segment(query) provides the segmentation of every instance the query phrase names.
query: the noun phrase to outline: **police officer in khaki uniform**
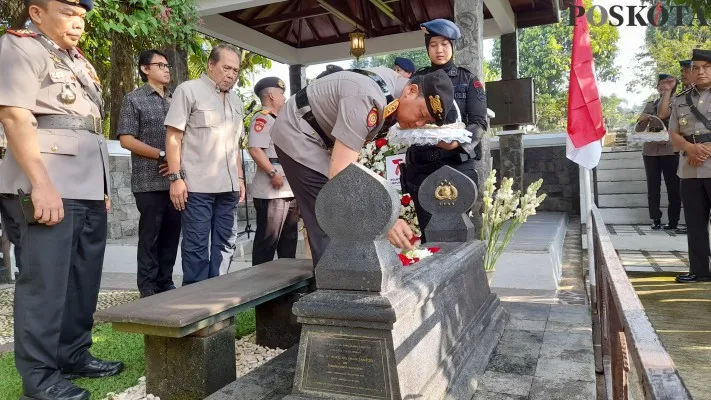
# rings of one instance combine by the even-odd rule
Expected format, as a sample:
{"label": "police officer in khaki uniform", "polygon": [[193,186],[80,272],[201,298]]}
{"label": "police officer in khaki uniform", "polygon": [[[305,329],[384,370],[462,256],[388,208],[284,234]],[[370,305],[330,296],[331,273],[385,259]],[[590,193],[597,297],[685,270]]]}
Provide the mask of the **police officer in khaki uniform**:
{"label": "police officer in khaki uniform", "polygon": [[[678,227],[681,209],[680,184],[676,172],[679,162],[678,153],[670,141],[662,141],[660,142],[648,142],[644,144],[642,152],[646,175],[648,192],[648,206],[652,222],[651,230],[673,230],[680,235],[686,231]],[[654,132],[659,132],[667,128],[669,117],[663,118],[658,111],[663,108],[669,111],[670,107],[670,99],[677,88],[677,79],[668,74],[659,74],[657,87],[660,97],[646,104],[635,127],[636,132],[647,130]],[[668,224],[661,226],[662,213],[660,209],[661,189],[661,179],[663,175],[665,182],[669,204],[668,209]]]}
{"label": "police officer in khaki uniform", "polygon": [[689,252],[690,273],[676,277],[677,282],[688,283],[711,280],[711,272],[709,268],[709,258],[710,254],[708,225],[711,208],[711,160],[708,159],[711,154],[711,50],[694,49],[692,60],[692,81],[695,85],[675,98],[672,108],[669,130],[674,146],[682,150],[677,174],[681,179],[681,192],[688,231],[687,239]]}
{"label": "police officer in khaki uniform", "polygon": [[[278,156],[291,185],[307,230],[313,260],[315,266],[328,244],[328,238],[317,222],[315,211],[315,203],[319,192],[328,180],[352,163],[357,162],[360,151],[365,142],[373,140],[379,132],[385,132],[397,120],[402,128],[409,129],[419,127],[432,122],[442,126],[446,114],[453,106],[453,86],[445,71],[437,71],[408,80],[390,69],[380,67],[367,70],[349,70],[333,73],[318,79],[294,95],[279,115],[271,132]],[[410,249],[413,234],[406,222],[400,218],[388,234],[391,243],[401,248]]]}
{"label": "police officer in khaki uniform", "polygon": [[61,400],[81,400],[89,398],[89,392],[74,385],[67,379],[116,375],[123,369],[123,363],[98,360],[90,354],[92,318],[96,308],[107,234],[108,193],[110,188],[107,145],[101,130],[102,103],[100,83],[92,66],[75,47],[84,32],[84,17],[93,6],[92,0],[27,0],[26,11],[33,24],[30,28],[11,31],[0,38],[0,71],[4,72],[0,85],[0,121],[5,127],[9,147],[0,172],[0,193],[16,195],[19,190],[31,194],[22,208],[18,197],[13,203],[25,216],[18,222],[20,230],[22,268],[15,289],[14,314],[15,364],[23,382],[24,399]]}
{"label": "police officer in khaki uniform", "polygon": [[684,91],[688,89],[692,85],[691,74],[691,68],[692,64],[691,60],[679,60],[681,80],[682,85],[681,90]]}
{"label": "police officer in khaki uniform", "polygon": [[287,100],[284,95],[285,83],[277,77],[268,77],[257,82],[253,91],[260,99],[263,108],[252,117],[249,135],[249,152],[258,167],[252,184],[252,193],[257,216],[257,228],[253,244],[252,265],[257,265],[274,260],[275,250],[279,258],[295,258],[298,238],[298,224],[299,214],[295,199],[278,158],[270,133],[278,115]]}

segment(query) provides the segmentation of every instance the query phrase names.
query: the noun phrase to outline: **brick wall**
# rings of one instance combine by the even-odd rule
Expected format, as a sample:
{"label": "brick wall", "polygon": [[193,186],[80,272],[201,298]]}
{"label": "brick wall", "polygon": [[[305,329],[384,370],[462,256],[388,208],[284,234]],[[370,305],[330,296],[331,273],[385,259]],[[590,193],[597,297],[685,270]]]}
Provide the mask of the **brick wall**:
{"label": "brick wall", "polygon": [[[542,211],[557,211],[566,212],[571,215],[579,215],[580,196],[579,173],[578,165],[566,158],[566,148],[563,146],[537,147],[524,148],[524,190],[531,183],[543,177],[543,184],[539,193],[547,193],[547,197],[538,209]],[[498,174],[501,169],[499,149],[492,150],[493,164]],[[499,182],[502,177],[498,175]]]}
{"label": "brick wall", "polygon": [[[115,241],[130,242],[137,242],[139,214],[135,204],[135,199],[131,190],[131,159],[127,152],[115,151],[110,156],[110,173],[112,181],[112,208],[108,216],[108,239]],[[248,204],[250,221],[252,229],[256,229],[256,212],[253,207],[249,190],[255,171],[255,163],[249,158],[245,164],[247,188],[249,199]],[[243,222],[246,218],[245,203],[240,203],[238,207],[238,220]]]}

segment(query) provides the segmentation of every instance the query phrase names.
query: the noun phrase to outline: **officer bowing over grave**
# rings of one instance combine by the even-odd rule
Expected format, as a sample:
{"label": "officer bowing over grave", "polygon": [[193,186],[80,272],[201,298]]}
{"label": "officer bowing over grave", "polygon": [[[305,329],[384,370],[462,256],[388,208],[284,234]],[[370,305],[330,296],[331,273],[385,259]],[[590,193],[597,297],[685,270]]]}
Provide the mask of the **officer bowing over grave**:
{"label": "officer bowing over grave", "polygon": [[[298,92],[279,115],[271,132],[278,156],[289,181],[307,230],[315,266],[328,244],[329,239],[316,221],[315,202],[321,188],[333,177],[353,162],[357,162],[360,151],[365,142],[373,140],[379,132],[385,132],[397,121],[402,129],[418,128],[430,123],[442,125],[453,104],[453,89],[451,81],[444,71],[436,71],[408,80],[389,68],[375,68],[367,70],[349,70],[330,74],[314,81],[310,85]],[[411,249],[412,232],[405,220],[398,220],[387,236],[393,245],[406,249]],[[368,196],[358,188],[353,186],[351,196]]]}
{"label": "officer bowing over grave", "polygon": [[22,217],[14,222],[20,227],[22,269],[15,288],[14,314],[15,364],[23,382],[24,399],[59,400],[84,400],[90,397],[89,392],[74,385],[69,379],[84,377],[103,377],[118,374],[124,366],[119,362],[107,362],[94,358],[89,351],[91,344],[92,316],[96,309],[107,235],[107,216],[110,188],[107,145],[101,130],[102,101],[100,84],[94,69],[76,47],[84,31],[86,13],[93,8],[92,0],[25,0],[25,15],[33,22],[29,29],[9,30],[0,40],[0,121],[4,126],[9,146],[0,173],[0,193],[13,195],[15,200],[11,204]]}
{"label": "officer bowing over grave", "polygon": [[261,80],[255,85],[254,92],[260,99],[263,108],[252,117],[249,135],[249,152],[258,167],[252,185],[252,190],[257,217],[257,227],[253,244],[252,266],[272,261],[276,252],[279,258],[295,258],[298,239],[298,224],[299,214],[295,199],[278,158],[271,137],[271,130],[278,115],[284,106],[286,99],[284,95],[285,83],[277,77],[269,77]]}
{"label": "officer bowing over grave", "polygon": [[[482,158],[480,140],[488,126],[486,121],[487,109],[486,96],[482,82],[468,70],[455,64],[453,56],[454,42],[462,36],[457,25],[447,19],[437,19],[421,24],[422,28],[425,32],[425,44],[432,66],[416,71],[413,77],[435,71],[444,71],[454,86],[454,98],[463,123],[472,134],[472,141],[468,143],[453,142],[449,143],[441,142],[436,145],[414,145],[409,148],[406,155],[406,160],[401,177],[403,191],[410,194],[414,202],[419,223],[423,233],[422,240],[427,241],[424,233],[431,215],[421,207],[417,194],[420,186],[425,179],[444,165],[448,165],[466,175],[479,185],[475,163]],[[449,124],[457,122],[458,112],[453,108],[446,114],[445,123]]]}
{"label": "officer bowing over grave", "polygon": [[711,50],[694,49],[692,60],[692,81],[695,85],[683,92],[674,99],[672,106],[672,112],[669,124],[669,134],[675,147],[681,149],[678,174],[681,179],[681,194],[688,232],[687,238],[690,267],[690,273],[676,277],[677,282],[690,283],[711,280],[711,272],[709,268],[709,258],[710,254],[708,225],[711,208],[711,162],[708,158],[711,154]]}

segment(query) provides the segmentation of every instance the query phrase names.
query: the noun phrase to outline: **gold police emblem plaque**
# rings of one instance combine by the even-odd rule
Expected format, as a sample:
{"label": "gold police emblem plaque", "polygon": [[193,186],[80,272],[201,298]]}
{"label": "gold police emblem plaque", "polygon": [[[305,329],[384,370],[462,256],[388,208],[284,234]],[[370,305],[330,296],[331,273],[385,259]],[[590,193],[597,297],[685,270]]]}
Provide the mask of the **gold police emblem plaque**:
{"label": "gold police emblem plaque", "polygon": [[443,180],[435,190],[434,196],[436,200],[440,201],[440,205],[454,205],[454,203],[458,197],[458,191],[456,187],[447,180]]}
{"label": "gold police emblem plaque", "polygon": [[433,113],[437,114],[441,117],[443,110],[440,97],[441,96],[438,95],[434,96],[429,96],[430,105],[433,112]]}

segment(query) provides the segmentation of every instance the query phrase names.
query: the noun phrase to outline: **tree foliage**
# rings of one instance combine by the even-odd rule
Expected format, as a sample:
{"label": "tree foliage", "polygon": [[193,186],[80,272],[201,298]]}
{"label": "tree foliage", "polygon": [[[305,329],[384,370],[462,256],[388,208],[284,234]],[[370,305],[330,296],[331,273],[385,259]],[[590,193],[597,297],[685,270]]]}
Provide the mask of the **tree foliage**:
{"label": "tree foliage", "polygon": [[[534,81],[537,124],[537,128],[542,131],[565,128],[567,121],[567,94],[572,48],[573,27],[566,22],[567,14],[561,23],[521,29],[518,31],[519,77],[532,77]],[[596,77],[598,82],[608,81],[615,82],[619,77],[618,67],[614,63],[618,50],[619,33],[616,27],[607,24],[600,26],[590,26],[591,45],[593,53]],[[492,66],[492,70],[501,71],[500,59],[501,49],[500,39],[494,43]],[[584,7],[590,7],[592,1],[584,0]],[[600,17],[596,10],[598,21]],[[603,103],[608,100],[602,98]]]}
{"label": "tree foliage", "polygon": [[[629,83],[628,90],[638,90],[644,87],[650,88],[656,86],[656,74],[661,73],[667,73],[679,76],[680,68],[678,61],[690,59],[694,48],[711,49],[711,27],[700,25],[696,22],[691,26],[684,26],[678,27],[670,25],[665,25],[657,27],[651,26],[646,27],[645,38],[646,49],[635,54],[636,63],[639,72],[636,79]],[[690,21],[691,15],[687,12],[684,16],[684,22]]]}

